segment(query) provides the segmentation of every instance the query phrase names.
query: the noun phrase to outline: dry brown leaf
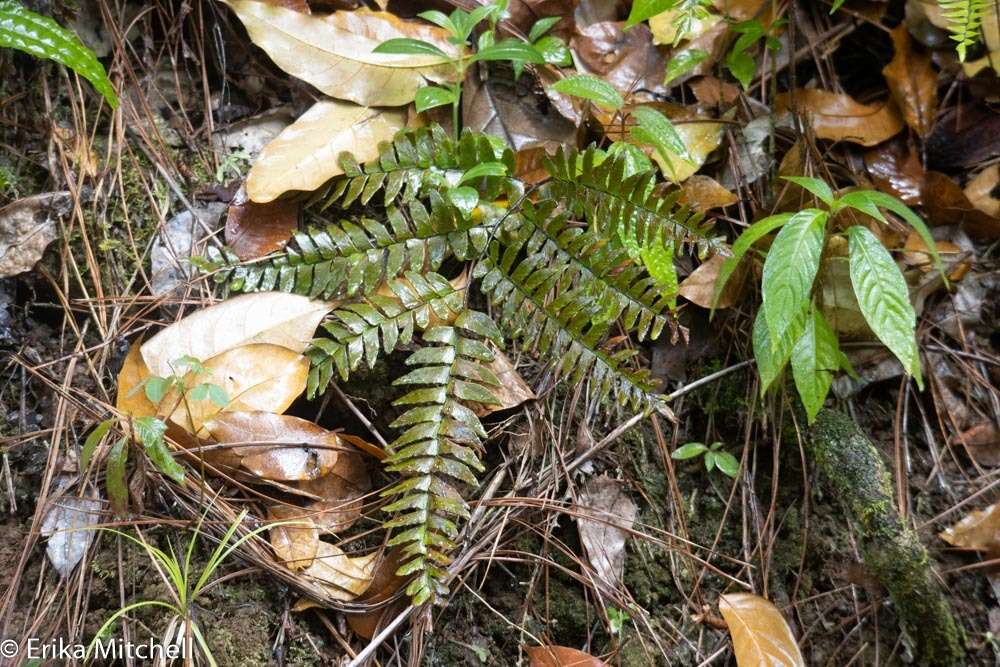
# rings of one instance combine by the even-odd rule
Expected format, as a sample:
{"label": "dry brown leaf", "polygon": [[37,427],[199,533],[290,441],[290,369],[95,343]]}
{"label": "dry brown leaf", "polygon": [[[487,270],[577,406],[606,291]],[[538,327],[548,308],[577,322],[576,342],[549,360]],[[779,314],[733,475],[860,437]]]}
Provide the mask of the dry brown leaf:
{"label": "dry brown leaf", "polygon": [[[230,411],[219,415],[204,425],[214,440],[220,443],[262,443],[256,446],[241,447],[235,451],[242,452],[241,466],[263,479],[279,481],[296,481],[315,480],[331,472],[338,465],[341,450],[345,448],[337,434],[306,420],[292,416],[259,411]],[[278,363],[272,360],[267,366]]]}
{"label": "dry brown leaf", "polygon": [[529,659],[529,667],[608,667],[607,663],[591,655],[579,650],[567,647],[547,645],[548,646],[535,646],[525,648]]}
{"label": "dry brown leaf", "polygon": [[395,133],[405,125],[407,116],[405,109],[372,109],[337,100],[319,101],[291,125],[286,128],[263,149],[251,169],[246,182],[246,190],[252,202],[267,203],[290,191],[313,191],[335,176],[344,173],[337,158],[341,153],[349,150],[360,163],[377,158],[379,142],[391,140]]}
{"label": "dry brown leaf", "polygon": [[729,82],[724,82],[713,76],[700,76],[688,82],[697,100],[703,105],[710,107],[718,106],[720,102],[727,106],[734,104],[739,97],[740,91],[739,87]]}
{"label": "dry brown leaf", "polygon": [[717,208],[722,208],[737,203],[739,200],[736,194],[726,189],[714,179],[709,176],[696,174],[688,178],[681,186],[682,192],[679,201],[697,211],[702,212]]}
{"label": "dry brown leaf", "polygon": [[967,185],[964,192],[969,201],[978,209],[988,215],[995,218],[1000,217],[1000,165],[993,164],[977,174]]}
{"label": "dry brown leaf", "polygon": [[221,407],[209,399],[196,400],[186,397],[183,401],[176,390],[170,390],[160,405],[161,414],[170,411],[170,420],[190,433],[202,438],[208,434],[204,427],[205,423],[222,412],[245,412],[260,411],[268,413],[283,413],[305,389],[309,370],[309,361],[303,355],[278,345],[256,343],[228,350],[203,362],[205,372],[198,374],[189,371],[183,378],[184,385],[188,390],[201,383],[215,384],[226,392],[228,403]]}
{"label": "dry brown leaf", "polygon": [[285,347],[296,352],[303,352],[311,341],[318,324],[334,304],[312,300],[307,297],[279,292],[257,292],[238,296],[198,311],[162,330],[140,347],[143,359],[153,375],[165,377],[175,374],[171,364],[185,355],[204,360],[236,347],[250,343],[268,343]]}
{"label": "dry brown leaf", "polygon": [[602,22],[583,27],[578,27],[571,43],[580,64],[588,73],[604,79],[624,96],[639,89],[662,94],[667,93],[663,81],[666,64],[664,55],[653,45],[651,32],[645,24],[636,25],[625,31],[623,22]]}
{"label": "dry brown leaf", "polygon": [[675,114],[668,114],[673,122],[678,134],[684,143],[690,157],[690,160],[671,155],[665,158],[657,151],[652,156],[659,166],[665,178],[675,183],[683,183],[703,166],[709,154],[720,145],[723,134],[723,125],[698,116],[688,111]]}
{"label": "dry brown leaf", "polygon": [[[912,230],[906,240],[902,257],[904,262],[909,266],[917,268],[925,273],[931,272],[934,268],[929,250],[924,240]],[[949,240],[936,240],[935,246],[944,266],[950,271],[948,275],[950,281],[958,281],[966,274],[971,267],[970,262],[966,261],[956,264],[958,258],[963,252],[959,246]]]}
{"label": "dry brown leaf", "polygon": [[375,54],[371,52],[381,43],[391,38],[413,38],[431,42],[446,53],[457,55],[457,50],[447,41],[445,30],[429,24],[404,21],[389,13],[364,10],[335,12],[327,16],[305,15],[292,10],[249,0],[226,0],[245,26],[252,41],[263,49],[281,69],[335,98],[369,106],[402,106],[412,101],[417,90],[431,81],[440,82],[448,80],[452,70],[437,56]]}
{"label": "dry brown leaf", "polygon": [[[714,255],[699,266],[680,283],[677,294],[700,307],[708,309],[712,309],[718,276],[726,258],[720,255]],[[715,306],[717,310],[731,307],[738,301],[743,286],[742,271],[738,270],[741,275],[734,275],[725,286]]]}
{"label": "dry brown leaf", "polygon": [[68,213],[71,203],[70,192],[56,192],[36,195],[18,200],[0,209],[0,278],[16,275],[30,270],[41,257],[47,246],[59,236],[58,217]]}
{"label": "dry brown leaf", "polygon": [[936,117],[937,109],[937,78],[928,55],[916,51],[906,26],[901,25],[891,31],[895,52],[893,60],[882,69],[890,91],[897,105],[902,111],[907,124],[922,137],[929,133]]}
{"label": "dry brown leaf", "polygon": [[[370,586],[357,601],[358,603],[377,604],[392,598],[406,583],[406,578],[396,574],[405,559],[401,548],[395,547],[388,550],[381,555],[375,568]],[[347,623],[356,634],[370,640],[375,634],[383,618],[392,617],[408,603],[405,599],[400,599],[393,604],[376,608],[372,611],[360,614],[345,613]]]}
{"label": "dry brown leaf", "polygon": [[568,42],[572,35],[575,26],[574,17],[574,10],[577,4],[577,0],[511,0],[508,5],[506,21],[518,29],[523,35],[528,35],[533,25],[542,18],[557,16],[562,18],[545,34],[559,37]]}
{"label": "dry brown leaf", "polygon": [[1000,503],[988,506],[984,509],[972,511],[958,522],[939,533],[939,537],[949,544],[960,549],[987,552],[994,554],[1000,554]]}
{"label": "dry brown leaf", "polygon": [[325,542],[320,542],[316,556],[311,566],[304,571],[305,575],[315,579],[324,586],[334,598],[343,601],[351,601],[365,592],[371,584],[378,555],[377,552],[361,557],[350,557],[344,554],[342,550]]}
{"label": "dry brown leaf", "polygon": [[494,349],[494,359],[487,366],[497,377],[502,385],[498,387],[490,387],[490,391],[498,400],[497,404],[486,405],[478,403],[471,403],[470,407],[480,417],[502,410],[513,408],[525,402],[536,398],[531,388],[520,375],[509,358],[502,351]]}
{"label": "dry brown leaf", "polygon": [[299,508],[285,505],[277,505],[269,509],[268,518],[269,522],[280,522],[284,525],[273,526],[269,532],[270,543],[277,557],[289,570],[296,571],[308,568],[312,565],[319,548],[319,530],[308,513]]}
{"label": "dry brown leaf", "polygon": [[283,249],[298,226],[300,203],[289,199],[278,199],[265,204],[249,201],[245,188],[241,188],[228,209],[225,231],[226,244],[243,261],[255,259]]}
{"label": "dry brown leaf", "polygon": [[548,173],[544,168],[544,160],[547,155],[554,154],[559,145],[547,141],[545,145],[526,148],[515,152],[515,171],[514,176],[529,185],[536,185],[549,179]]}
{"label": "dry brown leaf", "polygon": [[[796,110],[808,119],[818,138],[838,141],[842,140],[867,146],[872,146],[890,138],[902,130],[904,125],[898,111],[893,104],[884,103],[869,105],[859,103],[848,95],[815,89],[797,89],[794,94]],[[788,92],[776,96],[775,105],[778,112],[789,110],[793,98]]]}
{"label": "dry brown leaf", "polygon": [[140,387],[150,375],[149,370],[143,360],[140,351],[141,341],[137,340],[129,349],[118,376],[116,403],[116,409],[124,414],[136,418],[156,415],[157,407],[146,397],[144,389]]}
{"label": "dry brown leaf", "polygon": [[946,174],[934,171],[928,171],[925,176],[925,180],[922,196],[927,220],[932,225],[961,225],[962,229],[977,239],[990,242],[1000,238],[1000,219],[989,215],[975,207],[958,184]]}
{"label": "dry brown leaf", "polygon": [[928,163],[937,169],[978,168],[1000,154],[1000,114],[985,104],[970,103],[949,107],[940,113],[939,119],[925,144]]}
{"label": "dry brown leaf", "polygon": [[620,482],[607,477],[598,477],[590,480],[580,493],[576,507],[578,527],[581,541],[588,558],[598,577],[609,587],[614,588],[621,582],[625,560],[625,544],[637,514],[637,507],[625,493]]}
{"label": "dry brown leaf", "polygon": [[776,607],[766,599],[752,594],[738,593],[720,596],[719,608],[729,628],[738,667],[759,667],[763,665],[786,667],[804,667],[805,663],[796,641],[788,625]]}
{"label": "dry brown leaf", "polygon": [[922,201],[922,192],[925,180],[925,173],[919,157],[915,152],[908,150],[899,140],[868,150],[864,155],[865,165],[878,189],[897,197],[910,206],[920,205]]}

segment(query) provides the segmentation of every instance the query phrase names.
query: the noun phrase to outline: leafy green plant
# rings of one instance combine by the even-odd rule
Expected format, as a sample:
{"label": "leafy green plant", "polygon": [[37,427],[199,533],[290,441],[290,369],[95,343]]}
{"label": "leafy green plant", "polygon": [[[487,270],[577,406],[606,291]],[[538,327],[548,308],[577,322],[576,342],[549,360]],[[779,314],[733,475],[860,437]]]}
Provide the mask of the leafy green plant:
{"label": "leafy green plant", "polygon": [[117,107],[118,101],[112,85],[103,66],[97,59],[93,52],[81,43],[78,37],[51,19],[31,11],[15,0],[0,0],[0,46],[19,50],[39,58],[51,59],[71,69],[88,80],[105,98],[112,107]]}
{"label": "leafy green plant", "polygon": [[696,21],[701,21],[709,18],[711,9],[713,5],[712,0],[637,0],[633,4],[626,22],[626,29],[652,17],[667,11],[675,11],[674,24],[676,30],[675,45],[691,32]]}
{"label": "leafy green plant", "polygon": [[710,472],[716,468],[728,476],[735,478],[739,471],[739,461],[731,454],[722,450],[723,443],[715,442],[708,446],[699,442],[689,442],[676,449],[670,456],[676,460],[687,460],[702,456],[706,470]]}
{"label": "leafy green plant", "polygon": [[[827,222],[840,211],[852,208],[888,225],[881,208],[891,211],[910,224],[926,244],[939,271],[941,266],[931,234],[919,216],[896,198],[877,191],[857,190],[838,198],[823,180],[803,177],[785,177],[813,194],[827,209],[811,208],[794,213],[770,216],[749,227],[734,243],[732,256],[723,264],[716,286],[716,300],[743,256],[763,237],[780,229],[767,253],[762,276],[763,303],[753,327],[753,345],[764,394],[791,361],[793,377],[810,422],[820,410],[838,370],[854,371],[839,348],[836,334],[827,323],[813,294],[825,246],[833,232]],[[894,354],[922,388],[919,356],[915,334],[916,319],[905,279],[886,248],[867,227],[856,225],[847,228],[850,280],[863,317],[874,334]]]}
{"label": "leafy green plant", "polygon": [[767,49],[774,51],[780,50],[782,43],[773,35],[786,21],[778,20],[771,23],[766,29],[758,19],[751,19],[746,21],[733,24],[729,30],[739,35],[726,57],[725,64],[727,68],[746,90],[749,86],[756,70],[756,63],[751,53],[762,39]]}
{"label": "leafy green plant", "polygon": [[952,40],[956,42],[956,48],[960,61],[965,61],[968,48],[978,42],[982,35],[982,24],[987,11],[994,11],[995,3],[988,0],[938,0],[938,4],[944,17],[948,22]]}

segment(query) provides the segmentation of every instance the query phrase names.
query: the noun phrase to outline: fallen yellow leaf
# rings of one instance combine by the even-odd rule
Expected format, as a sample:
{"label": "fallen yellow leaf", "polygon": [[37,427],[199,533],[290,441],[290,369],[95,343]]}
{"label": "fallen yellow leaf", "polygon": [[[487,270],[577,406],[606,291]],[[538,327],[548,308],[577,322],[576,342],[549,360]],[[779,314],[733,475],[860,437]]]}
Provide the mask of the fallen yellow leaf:
{"label": "fallen yellow leaf", "polygon": [[720,596],[719,608],[728,625],[738,667],[757,667],[764,665],[787,667],[804,667],[804,660],[790,629],[778,609],[768,600],[752,594],[738,593]]}
{"label": "fallen yellow leaf", "polygon": [[324,542],[320,542],[316,556],[311,566],[304,571],[305,575],[315,579],[325,587],[334,598],[343,601],[351,601],[365,592],[371,584],[378,553],[374,552],[368,555],[354,558],[346,556],[341,549]]}

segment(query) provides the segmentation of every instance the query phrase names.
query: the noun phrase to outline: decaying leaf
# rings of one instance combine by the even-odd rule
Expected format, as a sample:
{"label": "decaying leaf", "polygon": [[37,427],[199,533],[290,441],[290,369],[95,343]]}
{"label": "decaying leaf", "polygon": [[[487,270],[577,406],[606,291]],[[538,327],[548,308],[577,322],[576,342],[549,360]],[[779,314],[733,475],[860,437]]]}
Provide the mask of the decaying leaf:
{"label": "decaying leaf", "polygon": [[269,203],[287,191],[313,191],[335,176],[343,173],[338,158],[343,151],[350,151],[359,162],[365,162],[378,157],[378,143],[389,140],[406,124],[406,111],[401,109],[374,109],[336,100],[323,100],[318,102],[266,146],[253,165],[246,181],[246,190],[252,202]]}
{"label": "decaying leaf", "polygon": [[977,239],[989,242],[1000,239],[1000,219],[985,213],[970,202],[962,188],[951,178],[945,174],[935,171],[928,171],[925,175],[925,180],[922,196],[926,217],[931,225],[961,225],[962,229]]}
{"label": "decaying leaf", "polygon": [[918,154],[908,149],[899,141],[894,141],[867,151],[864,155],[865,166],[878,189],[897,197],[910,206],[921,205],[925,178],[925,173]]}
{"label": "decaying leaf", "polygon": [[49,559],[61,576],[67,577],[83,557],[95,534],[94,526],[100,521],[101,503],[94,498],[64,497],[57,498],[47,511],[41,526],[41,534],[48,538],[46,551]]}
{"label": "decaying leaf", "polygon": [[293,232],[297,229],[300,203],[289,199],[278,199],[265,204],[261,204],[249,201],[245,188],[241,188],[228,209],[225,230],[226,245],[243,261],[256,259],[280,250],[285,247]]}
{"label": "decaying leaf", "polygon": [[[907,265],[919,269],[925,273],[935,270],[929,250],[925,241],[915,232],[910,232],[904,245],[903,260]],[[948,276],[951,281],[959,281],[971,267],[971,263],[967,261],[956,264],[957,258],[964,253],[959,246],[949,240],[937,240],[935,246],[943,265],[949,271]]]}
{"label": "decaying leaf", "polygon": [[[359,603],[378,604],[389,599],[402,589],[407,579],[398,575],[397,571],[405,560],[401,548],[395,547],[382,553],[375,567],[370,587],[355,601]],[[356,634],[370,640],[375,634],[382,619],[393,616],[408,603],[402,599],[391,605],[379,607],[371,611],[360,614],[345,614],[347,623]]]}
{"label": "decaying leaf", "polygon": [[278,559],[290,570],[296,571],[308,568],[312,565],[319,548],[319,530],[309,515],[300,508],[284,505],[276,505],[269,509],[268,521],[283,523],[269,530],[270,543]]}
{"label": "decaying leaf", "polygon": [[906,26],[901,25],[891,31],[895,52],[893,60],[883,69],[889,88],[897,105],[902,111],[907,124],[921,136],[926,136],[932,127],[937,113],[937,77],[931,66],[930,56],[916,51]]}
{"label": "decaying leaf", "polygon": [[[678,290],[678,294],[696,305],[709,309],[713,307],[713,302],[718,277],[726,258],[720,255],[714,255],[699,266],[680,283]],[[735,275],[727,282],[714,306],[717,310],[732,307],[738,300],[742,290],[744,271],[738,266],[739,275]]]}
{"label": "decaying leaf", "polygon": [[494,359],[487,366],[496,376],[500,380],[501,386],[491,388],[491,392],[499,403],[489,405],[474,403],[470,406],[479,417],[501,410],[510,409],[536,397],[531,388],[518,373],[511,360],[501,350],[494,350]]}
{"label": "decaying leaf", "polygon": [[233,348],[250,343],[268,343],[285,347],[296,352],[305,351],[321,319],[334,305],[302,296],[279,292],[260,292],[241,295],[200,310],[162,330],[141,346],[142,357],[152,374],[163,378],[174,374],[172,363],[184,356],[190,356],[203,361]]}
{"label": "decaying leaf", "polygon": [[981,510],[974,510],[956,523],[939,533],[939,537],[949,544],[960,549],[983,552],[987,552],[993,555],[1000,555],[1000,503],[996,503]]}
{"label": "decaying leaf", "polygon": [[67,213],[71,203],[70,192],[56,192],[36,195],[18,200],[0,209],[0,279],[29,271],[41,257],[47,246],[59,236],[58,217]]}
{"label": "decaying leaf", "polygon": [[130,347],[118,376],[116,403],[117,410],[134,418],[156,415],[157,408],[147,397],[141,386],[151,375],[142,358],[140,350],[141,341],[136,341]]}
{"label": "decaying leaf", "polygon": [[[315,480],[331,472],[338,464],[340,451],[345,448],[336,434],[306,420],[292,416],[259,411],[234,411],[222,413],[203,425],[217,443],[262,443],[256,446],[236,448],[235,452],[242,452],[241,466],[263,479],[281,481],[296,481]],[[275,359],[266,366],[281,363]],[[273,411],[282,412],[283,408]]]}
{"label": "decaying leaf", "polygon": [[352,601],[366,591],[371,584],[378,555],[377,552],[361,557],[350,557],[344,554],[342,550],[325,542],[320,542],[315,558],[311,566],[304,570],[303,574],[320,582],[336,600]]}
{"label": "decaying leaf", "polygon": [[832,330],[836,332],[842,340],[873,340],[874,336],[862,313],[851,281],[848,256],[849,250],[847,239],[842,235],[832,235],[826,244],[820,270],[817,277],[817,301],[823,315]]}
{"label": "decaying leaf", "polygon": [[561,646],[539,646],[527,647],[526,652],[529,659],[529,667],[608,667],[607,663],[591,655],[577,649]]}
{"label": "decaying leaf", "polygon": [[967,198],[977,209],[994,218],[1000,217],[1000,165],[993,164],[980,172],[968,183],[964,191]]}
{"label": "decaying leaf", "polygon": [[666,64],[663,54],[654,46],[649,28],[643,24],[636,25],[624,31],[624,22],[602,22],[578,28],[572,40],[572,45],[580,63],[589,73],[604,79],[623,95],[642,90],[666,94],[663,78]]}
{"label": "decaying leaf", "polygon": [[808,118],[818,138],[839,141],[846,141],[867,146],[872,146],[888,139],[900,132],[904,125],[896,107],[890,103],[884,103],[868,105],[859,103],[847,95],[816,89],[797,89],[793,94],[783,93],[775,96],[776,111],[781,112],[791,109],[793,98],[796,111]]}
{"label": "decaying leaf", "polygon": [[739,202],[737,195],[725,188],[714,179],[709,176],[696,174],[688,178],[681,186],[682,193],[679,201],[697,211],[704,212],[717,208],[723,208]]}
{"label": "decaying leaf", "polygon": [[381,43],[394,38],[412,38],[430,42],[446,53],[457,56],[456,48],[447,42],[445,31],[430,24],[404,21],[389,13],[364,10],[335,12],[327,16],[309,15],[251,0],[227,0],[244,25],[252,41],[263,49],[284,71],[314,86],[331,97],[369,106],[402,106],[412,101],[417,90],[429,81],[447,81],[452,72],[438,56],[376,54],[371,52]]}
{"label": "decaying leaf", "polygon": [[624,569],[626,540],[637,514],[637,507],[625,493],[620,482],[607,477],[598,477],[590,480],[580,494],[576,508],[580,515],[577,519],[581,542],[589,560],[597,575],[607,586],[614,587],[621,581]]}
{"label": "decaying leaf", "polygon": [[719,596],[719,608],[729,627],[737,663],[741,667],[758,667],[762,665],[779,665],[783,667],[804,667],[805,663],[795,639],[788,625],[776,607],[766,599],[752,594],[738,593]]}
{"label": "decaying leaf", "polygon": [[335,470],[326,475],[315,480],[304,481],[297,484],[299,490],[319,496],[324,499],[309,504],[306,508],[319,528],[334,533],[349,529],[362,516],[363,497],[371,485],[367,468],[359,455],[341,452]]}
{"label": "decaying leaf", "polygon": [[283,413],[305,389],[310,364],[306,357],[285,347],[264,343],[255,343],[232,349],[210,358],[203,362],[205,373],[188,372],[183,378],[184,385],[188,391],[197,385],[207,383],[216,385],[224,391],[228,402],[221,406],[208,397],[198,400],[186,395],[182,398],[176,389],[170,391],[164,398],[160,406],[160,414],[170,413],[169,419],[189,433],[202,437],[206,434],[204,423],[223,412],[238,412],[261,411],[268,413]]}

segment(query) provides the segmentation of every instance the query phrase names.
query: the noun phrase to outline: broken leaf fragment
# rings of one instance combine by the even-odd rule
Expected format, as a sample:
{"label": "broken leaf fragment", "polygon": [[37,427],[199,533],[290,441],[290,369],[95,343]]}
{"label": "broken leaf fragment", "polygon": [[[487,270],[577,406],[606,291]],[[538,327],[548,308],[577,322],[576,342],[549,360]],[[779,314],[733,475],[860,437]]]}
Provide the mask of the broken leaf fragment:
{"label": "broken leaf fragment", "polygon": [[716,283],[727,257],[716,254],[700,265],[680,283],[677,294],[697,305],[707,309],[724,309],[733,306],[737,301],[741,292],[745,271],[737,266],[737,274],[726,282],[716,300]]}
{"label": "broken leaf fragment", "polygon": [[805,663],[796,641],[786,621],[777,608],[769,601],[759,596],[745,593],[737,593],[719,596],[719,609],[729,628],[738,667],[758,667],[762,665],[779,665],[783,667],[804,667]]}

